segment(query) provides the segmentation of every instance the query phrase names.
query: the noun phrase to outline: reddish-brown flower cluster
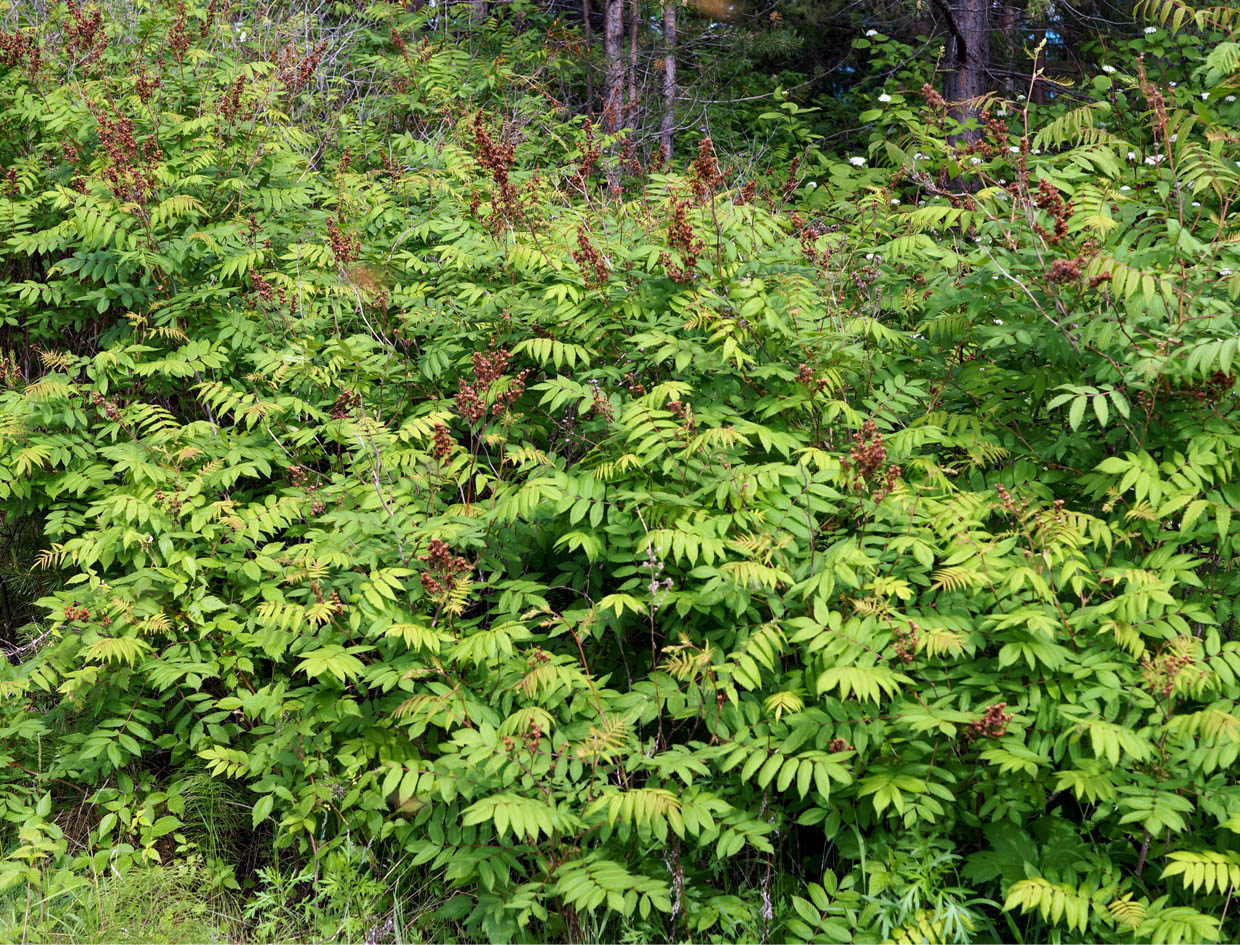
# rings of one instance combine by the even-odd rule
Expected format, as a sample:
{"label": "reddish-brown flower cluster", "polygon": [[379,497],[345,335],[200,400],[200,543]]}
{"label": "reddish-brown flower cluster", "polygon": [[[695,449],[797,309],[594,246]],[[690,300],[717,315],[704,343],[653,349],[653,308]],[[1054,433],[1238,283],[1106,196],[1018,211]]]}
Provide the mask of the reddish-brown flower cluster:
{"label": "reddish-brown flower cluster", "polygon": [[898,660],[907,665],[913,661],[916,651],[918,640],[918,625],[914,622],[910,621],[908,628],[896,627],[894,631],[894,640],[893,644]]}
{"label": "reddish-brown flower cluster", "polygon": [[17,171],[15,167],[9,167],[5,172],[3,178],[3,191],[5,195],[11,197],[16,195],[19,189],[19,185]]}
{"label": "reddish-brown flower cluster", "polygon": [[166,493],[161,490],[155,490],[154,497],[156,504],[173,515],[178,515],[183,505],[183,499],[176,495]]}
{"label": "reddish-brown flower cluster", "polygon": [[584,188],[593,173],[602,152],[596,144],[594,136],[594,127],[592,121],[587,117],[584,122],[585,145],[583,149],[580,162],[572,180],[575,185]]}
{"label": "reddish-brown flower cluster", "polygon": [[133,121],[129,116],[121,114],[114,117],[92,107],[98,126],[99,146],[108,159],[102,175],[115,197],[124,202],[143,203],[153,191],[155,164],[162,159],[163,154],[153,136],[147,138],[139,145],[135,138]]}
{"label": "reddish-brown flower cluster", "polygon": [[872,490],[872,498],[876,503],[890,493],[902,472],[898,465],[889,466],[882,472],[888,454],[882,436],[873,420],[864,422],[861,432],[853,434],[853,446],[848,457],[841,460],[841,466],[846,473],[852,471],[852,487],[859,493]]}
{"label": "reddish-brown flower cluster", "polygon": [[61,154],[66,163],[76,167],[82,161],[82,153],[80,147],[74,142],[66,138],[61,145]]}
{"label": "reddish-brown flower cluster", "polygon": [[1060,241],[1068,235],[1068,225],[1073,206],[1071,201],[1065,201],[1057,188],[1048,180],[1044,178],[1039,181],[1034,201],[1036,207],[1054,216],[1054,230],[1052,234],[1039,224],[1035,224],[1034,229],[1046,241]]}
{"label": "reddish-brown flower cluster", "polygon": [[737,195],[735,202],[738,205],[745,205],[750,203],[754,200],[756,193],[756,183],[754,179],[750,179],[741,189]]}
{"label": "reddish-brown flower cluster", "polygon": [[[491,349],[489,353],[475,352],[472,356],[474,379],[473,384],[460,379],[456,402],[458,414],[470,424],[487,416],[486,399],[491,387],[506,371],[511,355],[507,349]],[[491,407],[491,416],[498,416],[511,407],[524,391],[525,381],[529,373],[527,368],[513,378],[507,389],[498,395]]]}
{"label": "reddish-brown flower cluster", "polygon": [[472,570],[472,566],[462,557],[454,555],[447,543],[435,537],[429,541],[427,554],[418,558],[428,566],[420,575],[420,581],[424,589],[431,595],[438,596],[448,593],[461,576],[465,576]]}
{"label": "reddish-brown flower cluster", "polygon": [[1079,282],[1082,277],[1082,267],[1086,264],[1085,256],[1078,256],[1072,259],[1057,259],[1053,260],[1047,274],[1048,281],[1057,284],[1072,283]]}
{"label": "reddish-brown flower cluster", "polygon": [[480,113],[475,116],[474,125],[475,150],[479,163],[490,175],[494,185],[492,195],[492,211],[489,220],[492,230],[498,232],[506,226],[516,224],[521,220],[523,212],[519,195],[510,178],[510,172],[515,164],[515,144],[510,141],[496,141],[485,126]]}
{"label": "reddish-brown flower cluster", "polygon": [[299,60],[294,46],[290,44],[282,49],[277,60],[277,79],[283,84],[290,95],[297,93],[310,84],[327,48],[327,40],[322,40]]}
{"label": "reddish-brown flower cluster", "polygon": [[299,465],[293,465],[288,467],[288,471],[292,485],[297,488],[303,488],[306,484],[310,477],[310,473],[303,467]]}
{"label": "reddish-brown flower cluster", "polygon": [[160,86],[162,80],[158,75],[152,76],[148,74],[144,65],[140,65],[134,81],[134,92],[143,104],[148,103],[154,93]]}
{"label": "reddish-brown flower cluster", "polygon": [[698,239],[687,219],[688,201],[675,200],[672,207],[672,219],[668,229],[668,245],[679,253],[680,265],[674,263],[670,253],[662,252],[660,260],[669,278],[678,283],[685,284],[693,281],[697,275],[698,258],[705,245]]}
{"label": "reddish-brown flower cluster", "polygon": [[800,183],[799,171],[801,163],[801,155],[795,155],[789,165],[788,175],[783,182],[780,189],[782,202],[786,202],[791,199]]}
{"label": "reddish-brown flower cluster", "polygon": [[25,64],[29,78],[35,79],[42,63],[42,51],[36,39],[30,35],[19,31],[12,33],[0,32],[0,65],[15,69]]}
{"label": "reddish-brown flower cluster", "polygon": [[120,412],[116,405],[97,392],[91,394],[91,403],[104,414],[107,419],[111,421],[116,422],[120,420]]}
{"label": "reddish-brown flower cluster", "polygon": [[987,707],[982,719],[972,722],[966,730],[966,737],[970,740],[975,740],[979,738],[999,738],[1006,734],[1007,727],[1014,715],[1005,711],[1007,702],[1000,702]]}
{"label": "reddish-brown flower cluster", "polygon": [[331,248],[338,263],[348,263],[356,260],[360,252],[360,238],[355,234],[349,233],[341,229],[343,225],[339,218],[329,218],[327,226]]}
{"label": "reddish-brown flower cluster", "polygon": [[64,616],[65,621],[89,620],[91,615],[88,609],[75,606],[65,607]]}
{"label": "reddish-brown flower cluster", "polygon": [[98,60],[107,48],[108,40],[102,25],[102,15],[99,9],[93,7],[89,12],[84,10],[76,0],[68,0],[68,11],[72,20],[67,26],[64,33],[64,43],[66,51],[81,64],[90,63]]}
{"label": "reddish-brown flower cluster", "polygon": [[690,185],[696,201],[700,203],[715,192],[723,180],[713,148],[713,141],[708,137],[700,140],[697,154],[690,168]]}
{"label": "reddish-brown flower cluster", "polygon": [[920,91],[926,102],[927,107],[936,118],[946,113],[946,102],[942,95],[935,90],[928,82],[922,86]]}
{"label": "reddish-brown flower cluster", "polygon": [[238,75],[220,101],[219,109],[222,116],[229,121],[234,121],[240,112],[242,95],[245,87],[245,75]]}
{"label": "reddish-brown flower cluster", "polygon": [[1017,516],[1024,512],[1028,505],[1028,499],[1024,499],[1018,502],[1011,494],[1002,483],[997,483],[995,488],[1000,499],[1003,510],[1008,514],[1012,516]]}
{"label": "reddish-brown flower cluster", "polygon": [[189,47],[191,38],[186,22],[185,6],[183,2],[178,2],[176,9],[177,16],[169,26],[165,41],[167,47],[172,50],[175,62],[180,66]]}
{"label": "reddish-brown flower cluster", "polygon": [[452,449],[455,443],[448,428],[443,424],[436,424],[433,429],[432,450],[432,454],[438,459],[442,459],[446,457]]}
{"label": "reddish-brown flower cluster", "polygon": [[808,364],[803,363],[799,365],[797,378],[798,382],[811,389],[813,393],[819,393],[831,383],[825,375],[821,376],[816,375],[814,371]]}
{"label": "reddish-brown flower cluster", "polygon": [[854,750],[854,746],[841,737],[835,737],[827,745],[828,752],[835,753]]}
{"label": "reddish-brown flower cluster", "polygon": [[790,220],[799,239],[802,254],[808,262],[825,271],[829,268],[833,252],[830,245],[820,250],[817,246],[817,240],[824,235],[838,228],[830,227],[818,220],[806,222],[799,214],[794,212],[790,216]]}
{"label": "reddish-brown flower cluster", "polygon": [[578,226],[576,231],[578,248],[571,253],[572,257],[582,270],[585,277],[587,287],[596,288],[606,283],[609,273],[607,265],[601,253],[591,240],[588,232],[584,226]]}
{"label": "reddish-brown flower cluster", "polygon": [[360,395],[352,389],[345,389],[338,396],[330,412],[331,418],[337,420],[347,419],[355,408],[360,404]]}
{"label": "reddish-brown flower cluster", "polygon": [[686,432],[691,433],[696,430],[696,422],[691,405],[678,400],[670,400],[667,404],[668,410],[681,421]]}
{"label": "reddish-brown flower cluster", "polygon": [[273,303],[278,301],[282,307],[286,301],[286,295],[283,289],[272,285],[260,274],[252,268],[249,272],[249,279],[253,291],[262,301]]}

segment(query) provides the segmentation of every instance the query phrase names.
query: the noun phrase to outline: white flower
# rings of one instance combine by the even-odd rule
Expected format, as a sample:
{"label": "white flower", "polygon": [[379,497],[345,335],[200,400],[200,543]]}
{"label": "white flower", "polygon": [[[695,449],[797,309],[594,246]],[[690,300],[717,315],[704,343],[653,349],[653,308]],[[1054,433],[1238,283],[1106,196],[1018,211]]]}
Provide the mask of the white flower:
{"label": "white flower", "polygon": [[892,101],[892,99],[890,95],[886,93],[883,93],[879,95],[877,100],[881,103],[888,103]]}
{"label": "white flower", "polygon": [[1190,205],[1194,208],[1198,208],[1201,206],[1200,202],[1196,201],[1195,201]]}
{"label": "white flower", "polygon": [[1127,152],[1127,157],[1129,161],[1136,161],[1136,153],[1131,150]]}
{"label": "white flower", "polygon": [[1004,186],[1008,183],[1006,179],[1001,178],[1000,180],[999,178],[999,185]]}
{"label": "white flower", "polygon": [[1173,81],[1168,83],[1169,88],[1170,88],[1174,89],[1176,86],[1176,82]]}
{"label": "white flower", "polygon": [[892,205],[899,205],[900,201],[898,198],[892,198],[890,202],[891,202]]}
{"label": "white flower", "polygon": [[975,156],[970,158],[971,163],[976,166],[983,163],[982,159]]}
{"label": "white flower", "polygon": [[1042,153],[1041,149],[1034,149],[1033,152],[1034,155],[1039,155]]}
{"label": "white flower", "polygon": [[1144,28],[1144,33],[1147,35],[1151,35],[1157,33],[1157,28],[1152,26],[1148,26]]}
{"label": "white flower", "polygon": [[1209,92],[1202,92],[1201,95],[1201,99],[1206,102],[1209,98]]}
{"label": "white flower", "polygon": [[1224,268],[1219,270],[1219,276],[1229,276],[1233,271],[1229,268]]}
{"label": "white flower", "polygon": [[1170,142],[1175,143],[1177,139],[1178,135],[1177,133],[1173,133],[1170,137]]}
{"label": "white flower", "polygon": [[1020,149],[1018,146],[1013,145],[1008,148],[1009,152],[1014,154],[1019,153]]}
{"label": "white flower", "polygon": [[864,157],[856,156],[849,157],[849,163],[856,167],[860,167],[866,164],[866,160]]}
{"label": "white flower", "polygon": [[865,37],[873,37],[878,35],[878,31],[874,29],[870,29],[865,32]]}
{"label": "white flower", "polygon": [[1121,191],[1126,192],[1131,190],[1130,186],[1126,185],[1122,185],[1120,188]]}
{"label": "white flower", "polygon": [[1236,101],[1236,95],[1229,95],[1225,97],[1224,101],[1228,103],[1232,103]]}
{"label": "white flower", "polygon": [[1110,74],[1114,74],[1117,70],[1112,66],[1108,64],[1101,67],[1104,73]]}
{"label": "white flower", "polygon": [[809,189],[815,189],[818,185],[818,181],[810,181],[805,185]]}
{"label": "white flower", "polygon": [[924,160],[927,156],[921,152],[916,152],[913,157],[914,161]]}
{"label": "white flower", "polygon": [[1001,326],[1005,323],[1000,319],[993,319],[993,323],[996,325],[1000,325]]}
{"label": "white flower", "polygon": [[865,259],[868,261],[873,260],[874,256],[875,255],[871,253],[865,255]]}
{"label": "white flower", "polygon": [[245,30],[242,30],[239,34],[239,40],[243,42],[245,41],[247,34]]}

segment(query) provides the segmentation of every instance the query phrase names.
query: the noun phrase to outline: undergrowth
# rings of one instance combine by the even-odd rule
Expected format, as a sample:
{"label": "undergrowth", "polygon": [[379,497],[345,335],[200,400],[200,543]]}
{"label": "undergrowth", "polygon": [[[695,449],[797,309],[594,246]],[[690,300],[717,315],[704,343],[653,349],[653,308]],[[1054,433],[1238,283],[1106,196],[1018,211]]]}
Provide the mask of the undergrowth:
{"label": "undergrowth", "polygon": [[1216,12],[1150,4],[1151,32],[1108,56],[1086,103],[989,100],[978,140],[962,139],[906,46],[876,35],[863,48],[902,77],[880,98],[864,153],[829,155],[796,104],[757,113],[771,148],[755,163],[702,136],[675,168],[557,107],[548,78],[573,65],[567,28],[497,8],[482,32],[386,3],[317,11],[135,3],[14,8],[0,40],[0,511],[27,538],[13,572],[31,576],[0,665],[0,937],[25,941],[767,941],[1235,941],[1240,870],[1240,641],[1236,641],[1237,363],[1237,52]]}

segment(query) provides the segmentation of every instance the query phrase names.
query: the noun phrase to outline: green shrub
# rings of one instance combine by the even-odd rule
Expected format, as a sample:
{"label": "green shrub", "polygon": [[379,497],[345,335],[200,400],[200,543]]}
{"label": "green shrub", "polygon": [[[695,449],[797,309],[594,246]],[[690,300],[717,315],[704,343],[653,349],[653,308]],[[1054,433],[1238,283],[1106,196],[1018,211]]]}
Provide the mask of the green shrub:
{"label": "green shrub", "polygon": [[[89,11],[62,8],[0,69],[4,319],[9,344],[31,363],[5,369],[0,407],[0,507],[42,526],[37,566],[55,587],[0,676],[0,757],[6,763],[0,886],[13,903],[89,893],[118,911],[133,900],[91,877],[149,890],[200,854],[203,895],[247,895],[246,924],[259,937],[355,940],[390,934],[501,940],[1234,940],[1240,828],[1236,534],[1236,232],[1235,58],[1204,38],[1180,48],[1174,90],[1136,61],[1094,83],[1108,97],[1079,108],[996,102],[982,141],[962,152],[934,95],[896,89],[866,154],[808,157],[769,179],[734,186],[707,139],[684,172],[650,173],[582,123],[560,120],[523,66],[556,52],[497,18],[498,63],[412,36],[420,15],[376,4],[312,41],[280,21],[245,39],[212,8],[152,6],[93,30]],[[191,909],[192,925],[156,918],[136,936],[211,938],[220,927]],[[127,918],[63,932],[119,941]],[[278,848],[278,861],[250,859],[245,830]],[[205,790],[203,765],[230,793]]]}

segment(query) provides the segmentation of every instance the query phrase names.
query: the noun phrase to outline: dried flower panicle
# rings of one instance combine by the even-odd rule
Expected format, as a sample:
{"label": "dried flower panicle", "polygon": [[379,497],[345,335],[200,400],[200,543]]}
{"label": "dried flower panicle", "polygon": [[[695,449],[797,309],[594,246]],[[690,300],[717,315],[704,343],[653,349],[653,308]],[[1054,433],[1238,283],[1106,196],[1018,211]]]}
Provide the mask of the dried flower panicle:
{"label": "dried flower panicle", "polygon": [[685,284],[693,281],[697,276],[698,259],[705,247],[697,237],[687,218],[689,203],[683,200],[674,200],[672,207],[672,218],[668,228],[668,245],[679,254],[680,260],[679,264],[675,263],[670,253],[666,252],[661,253],[660,260],[669,278],[678,283]]}
{"label": "dried flower panicle", "polygon": [[451,591],[459,580],[468,576],[473,568],[466,559],[453,553],[447,543],[437,538],[432,538],[429,543],[427,553],[418,557],[427,567],[420,575],[420,582],[429,595],[442,597]]}
{"label": "dried flower panicle", "polygon": [[701,203],[714,194],[724,180],[715,155],[711,138],[705,136],[699,143],[698,151],[690,169],[690,186],[696,201]]}
{"label": "dried flower panicle", "polygon": [[965,732],[965,737],[970,741],[982,738],[997,738],[1002,737],[1006,734],[1007,726],[1015,716],[1006,711],[1007,702],[998,702],[986,708],[982,719],[970,723]]}
{"label": "dried flower panicle", "polygon": [[584,274],[587,287],[592,288],[600,287],[607,282],[609,275],[609,269],[601,253],[591,240],[589,233],[584,226],[578,226],[576,231],[578,248],[572,251],[571,255]]}
{"label": "dried flower panicle", "polygon": [[866,420],[860,432],[853,434],[853,446],[848,457],[841,460],[841,465],[846,474],[851,474],[853,489],[860,493],[870,491],[874,502],[880,501],[892,491],[901,474],[901,468],[895,464],[883,468],[888,454],[881,435],[874,420]]}
{"label": "dried flower panicle", "polygon": [[448,428],[444,424],[440,423],[434,426],[432,440],[432,454],[438,459],[444,459],[451,451],[455,443]]}
{"label": "dried flower panicle", "polygon": [[[483,419],[487,414],[486,400],[492,386],[506,371],[512,354],[505,349],[493,349],[486,352],[475,352],[471,357],[474,375],[473,383],[461,378],[458,383],[458,392],[455,399],[458,413],[466,422],[473,423]],[[498,394],[491,406],[491,416],[498,416],[511,407],[524,391],[525,382],[530,370],[526,369],[518,373],[511,381],[506,389]]]}

